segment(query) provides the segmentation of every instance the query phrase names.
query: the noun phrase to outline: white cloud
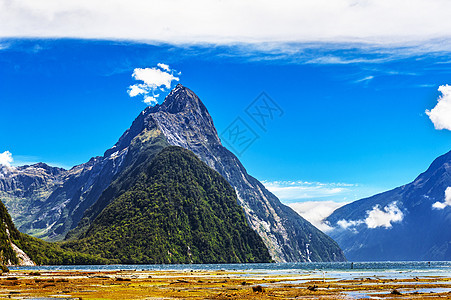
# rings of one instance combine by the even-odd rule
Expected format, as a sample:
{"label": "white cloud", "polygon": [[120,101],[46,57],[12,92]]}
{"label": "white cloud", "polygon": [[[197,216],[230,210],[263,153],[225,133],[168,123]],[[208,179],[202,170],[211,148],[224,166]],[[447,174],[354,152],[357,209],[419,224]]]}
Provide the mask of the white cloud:
{"label": "white cloud", "polygon": [[157,104],[158,102],[158,101],[155,97],[151,96],[145,96],[144,100],[142,101],[148,105],[153,106]]}
{"label": "white cloud", "polygon": [[109,0],[68,0],[64,1],[50,0],[0,0],[0,18],[2,22],[0,29],[0,37],[60,37],[154,41],[168,43],[210,43],[217,44],[279,42],[368,42],[378,44],[394,44],[414,42],[420,45],[430,39],[447,39],[451,32],[451,19],[448,14],[451,9],[451,2],[446,0],[418,0],[404,1],[382,0],[375,1],[355,0],[283,0],[277,1],[263,0],[256,3],[250,0],[233,0],[229,1],[209,0],[194,0],[190,1],[174,0],[167,1],[149,0]]}
{"label": "white cloud", "polygon": [[430,119],[433,123],[435,128],[438,130],[444,129],[451,130],[451,86],[447,85],[441,85],[438,89],[442,94],[438,99],[437,105],[431,110],[426,110],[426,114],[428,115]]}
{"label": "white cloud", "polygon": [[381,210],[379,205],[375,205],[371,210],[366,211],[366,218],[359,220],[347,220],[343,219],[338,221],[337,225],[344,229],[349,229],[355,231],[355,227],[364,223],[368,228],[372,229],[380,227],[391,228],[393,223],[400,222],[403,220],[404,216],[403,212],[398,208],[396,200],[382,209]]}
{"label": "white cloud", "polygon": [[[130,97],[134,97],[141,94],[146,94],[147,92],[144,87],[145,86],[137,84],[139,85],[133,85],[129,87],[128,93]],[[141,87],[142,86],[143,86],[143,88]]]}
{"label": "white cloud", "polygon": [[4,151],[6,152],[0,153],[0,165],[6,166],[7,167],[11,167],[11,163],[13,162],[12,154],[8,151]]}
{"label": "white cloud", "polygon": [[328,223],[322,222],[338,208],[348,203],[345,202],[323,201],[308,201],[306,202],[299,202],[287,204],[300,215],[307,220],[316,227],[322,231],[325,232],[329,231],[333,229]]}
{"label": "white cloud", "polygon": [[367,197],[373,195],[381,190],[371,187],[362,186],[358,184],[344,183],[333,183],[313,182],[297,180],[298,181],[261,181],[269,191],[273,193],[284,203],[290,207],[320,230],[326,232],[333,229],[328,223],[324,221],[333,211],[351,201]]}
{"label": "white cloud", "polygon": [[161,70],[157,68],[147,68],[143,69],[139,68],[136,68],[132,76],[136,80],[143,81],[146,86],[157,89],[158,88],[164,86],[169,89],[173,80],[179,81],[179,79],[169,72],[172,70]]}
{"label": "white cloud", "polygon": [[348,221],[343,219],[337,222],[337,226],[338,224],[341,228],[346,229],[351,228],[349,227],[354,227],[358,225],[362,224],[365,222],[362,220],[352,220]]}
{"label": "white cloud", "polygon": [[139,95],[143,95],[143,102],[149,105],[156,105],[158,102],[158,97],[161,96],[155,92],[160,91],[164,91],[171,88],[172,81],[179,81],[179,78],[174,75],[175,70],[170,69],[169,65],[158,63],[157,67],[147,68],[138,68],[134,69],[132,76],[135,80],[142,81],[142,83],[131,85],[127,91],[130,97],[135,97]]}
{"label": "white cloud", "polygon": [[435,209],[443,209],[448,206],[451,206],[451,187],[447,187],[445,191],[445,201],[443,202],[436,202],[431,206]]}
{"label": "white cloud", "polygon": [[393,223],[402,221],[404,216],[403,212],[398,208],[396,202],[392,202],[392,203],[385,207],[381,210],[379,205],[374,206],[372,210],[367,213],[367,218],[364,220],[368,228],[375,228],[380,227],[391,228]]}
{"label": "white cloud", "polygon": [[[345,183],[327,183],[303,181],[299,180],[297,181],[262,181],[265,187],[274,194],[284,203],[290,207],[320,230],[326,232],[333,229],[330,224],[323,222],[333,211],[353,200],[361,199],[378,193],[382,189],[376,189],[372,187],[361,186],[357,184]],[[348,221],[352,226],[359,225],[355,222],[365,223],[363,219],[362,221]],[[339,222],[339,225],[346,226],[347,223]],[[371,216],[373,217],[374,213]]]}
{"label": "white cloud", "polygon": [[161,63],[158,63],[157,66],[164,70],[168,72],[170,72],[170,70],[169,65]]}

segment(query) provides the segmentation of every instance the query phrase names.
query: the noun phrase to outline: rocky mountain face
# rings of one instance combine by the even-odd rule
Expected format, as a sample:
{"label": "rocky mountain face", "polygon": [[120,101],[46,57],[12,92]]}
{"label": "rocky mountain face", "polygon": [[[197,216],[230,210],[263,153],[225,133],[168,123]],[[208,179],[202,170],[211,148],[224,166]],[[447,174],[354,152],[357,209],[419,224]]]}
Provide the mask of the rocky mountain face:
{"label": "rocky mountain face", "polygon": [[[211,117],[201,100],[188,88],[178,85],[166,98],[163,104],[147,108],[141,113],[113,147],[105,152],[104,157],[95,157],[88,162],[53,176],[50,184],[41,186],[46,191],[34,199],[15,197],[13,189],[6,188],[2,193],[7,205],[20,226],[20,230],[55,240],[61,240],[70,229],[69,239],[76,238],[85,231],[112,199],[107,196],[111,189],[104,190],[124,172],[132,172],[131,168],[137,163],[144,162],[147,155],[155,155],[168,145],[179,146],[193,152],[204,162],[224,177],[236,191],[239,205],[244,208],[247,220],[252,228],[260,235],[274,260],[279,262],[306,261],[345,261],[343,253],[335,242],[297,214],[290,208],[284,205],[257,180],[248,174],[236,156],[222,146]],[[33,212],[32,216],[26,216],[23,209]],[[13,208],[22,204],[22,210]],[[6,180],[6,176],[0,179],[0,183]]]}
{"label": "rocky mountain face", "polygon": [[62,244],[63,247],[102,257],[113,263],[149,264],[174,263],[235,263],[270,262],[271,258],[263,242],[256,232],[251,229],[246,220],[242,208],[238,205],[235,191],[225,179],[201,161],[191,151],[178,147],[171,146],[165,148],[153,157],[148,157],[143,163],[139,162],[129,170],[133,173],[133,177],[127,170],[104,192],[110,201],[89,226],[78,238]]}
{"label": "rocky mountain face", "polygon": [[451,209],[451,152],[436,159],[425,172],[420,175],[411,183],[377,195],[351,203],[336,210],[327,220],[335,229],[330,234],[341,246],[349,260],[360,261],[401,260],[441,260],[445,261],[451,259]]}
{"label": "rocky mountain face", "polygon": [[15,168],[2,167],[0,171],[0,197],[9,210],[20,231],[48,240],[62,240],[68,231],[77,225],[85,210],[95,202],[103,191],[109,185],[116,174],[122,170],[122,162],[127,150],[110,153],[102,157],[95,157],[86,163],[74,167],[69,170],[51,167],[43,163]]}

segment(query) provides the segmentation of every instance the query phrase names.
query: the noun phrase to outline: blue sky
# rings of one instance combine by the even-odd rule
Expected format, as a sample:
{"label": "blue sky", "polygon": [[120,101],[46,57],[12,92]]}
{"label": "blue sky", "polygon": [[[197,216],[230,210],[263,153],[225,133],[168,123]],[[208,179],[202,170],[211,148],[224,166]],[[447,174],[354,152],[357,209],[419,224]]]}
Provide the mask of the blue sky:
{"label": "blue sky", "polygon": [[[207,106],[220,133],[239,116],[256,131],[260,138],[239,157],[251,175],[268,184],[286,203],[313,200],[349,201],[410,182],[438,156],[451,150],[451,131],[435,129],[425,110],[434,108],[440,95],[439,86],[451,83],[451,57],[448,51],[423,51],[417,48],[371,48],[345,43],[288,44],[290,50],[239,45],[193,45],[189,46],[78,39],[2,39],[0,43],[0,93],[2,116],[0,120],[0,152],[11,151],[15,165],[40,161],[67,168],[87,161],[112,146],[146,105],[139,97],[131,98],[127,92],[129,86],[138,83],[132,77],[134,69],[154,67],[161,62],[180,72],[180,82],[194,91]],[[245,114],[245,109],[261,92],[265,92],[283,109],[284,114],[269,123],[265,132]],[[163,101],[167,92],[160,95],[159,102]]]}

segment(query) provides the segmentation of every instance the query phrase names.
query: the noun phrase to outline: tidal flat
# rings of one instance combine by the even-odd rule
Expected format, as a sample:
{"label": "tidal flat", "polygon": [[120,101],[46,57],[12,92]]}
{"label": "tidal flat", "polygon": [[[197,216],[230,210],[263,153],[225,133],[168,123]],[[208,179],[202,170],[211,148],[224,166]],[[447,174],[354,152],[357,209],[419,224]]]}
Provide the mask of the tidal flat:
{"label": "tidal flat", "polygon": [[14,270],[0,276],[0,299],[142,299],[440,299],[451,299],[451,276],[418,276],[407,278],[402,276],[398,279],[392,276],[385,278],[378,276],[336,277],[334,273],[308,272],[300,274],[270,274],[266,272],[221,270],[217,271],[189,270],[180,271],[128,270],[100,271]]}

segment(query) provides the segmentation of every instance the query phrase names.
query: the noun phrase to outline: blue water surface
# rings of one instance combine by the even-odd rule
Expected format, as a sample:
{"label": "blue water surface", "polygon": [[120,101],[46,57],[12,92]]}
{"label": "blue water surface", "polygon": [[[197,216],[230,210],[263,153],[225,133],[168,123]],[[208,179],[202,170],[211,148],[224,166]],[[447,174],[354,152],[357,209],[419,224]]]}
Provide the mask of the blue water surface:
{"label": "blue water surface", "polygon": [[279,271],[283,273],[297,270],[302,271],[376,271],[402,272],[409,271],[423,271],[427,272],[432,271],[445,272],[451,272],[451,261],[433,261],[429,262],[421,261],[407,261],[405,262],[321,262],[297,263],[258,263],[236,264],[139,264],[135,265],[131,264],[105,265],[66,265],[44,266],[20,266],[10,267],[11,270],[45,270],[50,271],[63,270],[86,271],[112,271],[117,270],[158,271],[187,271],[192,270],[201,271],[199,270],[212,271],[222,270],[229,271]]}

